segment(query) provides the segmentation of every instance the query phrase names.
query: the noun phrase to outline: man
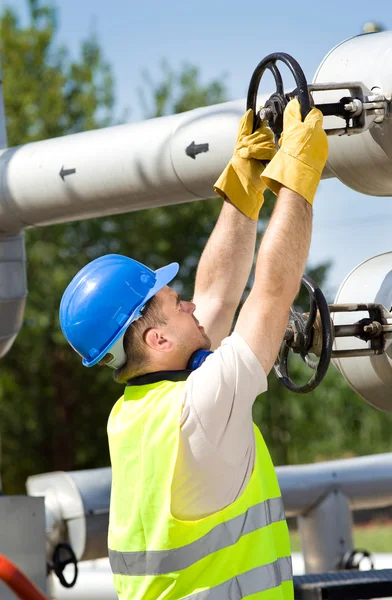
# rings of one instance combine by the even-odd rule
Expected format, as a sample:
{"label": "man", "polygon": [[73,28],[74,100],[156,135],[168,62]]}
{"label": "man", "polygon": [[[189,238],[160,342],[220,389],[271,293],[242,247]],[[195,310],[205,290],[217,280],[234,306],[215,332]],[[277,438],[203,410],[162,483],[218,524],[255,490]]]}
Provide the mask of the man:
{"label": "man", "polygon": [[[82,355],[84,365],[107,364],[115,369],[115,380],[127,384],[123,395],[113,408],[107,425],[113,474],[109,531],[109,556],[120,600],[167,599],[217,600],[246,598],[291,599],[293,594],[289,538],[279,486],[267,448],[258,429],[252,424],[252,405],[257,395],[267,390],[267,376],[274,363],[287,326],[289,309],[299,289],[310,245],[313,200],[327,156],[327,141],[320,112],[314,108],[302,123],[298,100],[292,100],[285,110],[283,135],[276,156],[271,132],[263,125],[252,134],[253,114],[249,110],[241,121],[233,157],[214,188],[225,201],[219,218],[198,265],[193,302],[184,301],[167,285],[177,273],[177,263],[154,271],[126,257],[110,255],[99,258],[83,268],[67,288],[60,307],[60,323],[69,342]],[[252,289],[239,314],[233,333],[229,335],[235,314],[251,270],[255,246],[257,221],[266,185],[278,195],[276,205],[259,250]],[[205,357],[210,347],[215,351]]]}

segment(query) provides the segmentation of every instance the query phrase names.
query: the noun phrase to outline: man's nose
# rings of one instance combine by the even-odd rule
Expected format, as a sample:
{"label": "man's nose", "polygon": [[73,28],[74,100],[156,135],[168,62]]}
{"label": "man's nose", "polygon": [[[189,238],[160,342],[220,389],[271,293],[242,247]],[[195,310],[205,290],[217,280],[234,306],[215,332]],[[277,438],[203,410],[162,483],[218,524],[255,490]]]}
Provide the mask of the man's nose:
{"label": "man's nose", "polygon": [[185,301],[187,302],[182,302],[183,308],[185,311],[191,314],[193,314],[196,308],[196,306],[193,302],[189,301]]}

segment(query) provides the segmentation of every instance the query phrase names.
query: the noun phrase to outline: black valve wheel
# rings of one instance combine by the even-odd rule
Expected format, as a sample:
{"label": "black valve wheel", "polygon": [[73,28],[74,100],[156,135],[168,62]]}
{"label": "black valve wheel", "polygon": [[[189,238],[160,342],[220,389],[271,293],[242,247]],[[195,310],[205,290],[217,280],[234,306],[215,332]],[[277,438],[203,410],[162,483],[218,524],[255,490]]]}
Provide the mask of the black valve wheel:
{"label": "black valve wheel", "polygon": [[[309,94],[307,81],[302,69],[296,60],[288,54],[279,52],[268,55],[258,64],[252,76],[249,86],[247,100],[247,110],[251,108],[256,116],[254,123],[254,130],[258,128],[262,119],[265,120],[275,135],[275,141],[278,142],[283,129],[283,112],[290,98],[297,95],[301,108],[301,115],[303,121],[311,109],[311,99]],[[257,96],[261,79],[266,69],[270,70],[274,76],[276,87],[276,92],[271,95],[260,114],[258,114],[257,107]],[[284,92],[282,76],[276,65],[276,61],[280,61],[288,66],[292,73],[296,83],[296,89],[290,94],[285,94]]]}
{"label": "black valve wheel", "polygon": [[[322,292],[315,282],[309,276],[303,275],[302,282],[308,292],[310,304],[310,309],[307,317],[291,308],[290,321],[292,328],[288,328],[288,333],[294,334],[285,336],[285,340],[282,344],[279,354],[274,366],[275,373],[288,390],[301,394],[305,394],[315,389],[322,381],[328,369],[331,360],[333,339],[331,319],[327,302]],[[290,350],[301,355],[302,359],[314,372],[309,381],[303,385],[298,385],[292,381],[289,374],[288,361]],[[317,317],[321,335],[320,344],[321,348],[319,361],[315,362],[310,358],[309,353],[313,345],[314,329]]]}
{"label": "black valve wheel", "polygon": [[[72,548],[68,543],[61,542],[56,545],[53,553],[52,562],[49,567],[57,576],[62,586],[66,588],[72,588],[76,583],[78,575],[78,568],[76,556]],[[67,581],[64,575],[64,571],[67,565],[70,564],[74,565],[74,572],[71,580]]]}

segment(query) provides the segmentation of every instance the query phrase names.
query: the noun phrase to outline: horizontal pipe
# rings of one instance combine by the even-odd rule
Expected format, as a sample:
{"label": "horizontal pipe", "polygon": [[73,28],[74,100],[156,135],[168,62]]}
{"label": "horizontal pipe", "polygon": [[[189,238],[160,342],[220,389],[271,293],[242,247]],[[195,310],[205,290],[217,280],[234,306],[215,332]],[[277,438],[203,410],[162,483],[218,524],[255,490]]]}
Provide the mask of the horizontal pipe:
{"label": "horizontal pipe", "polygon": [[[0,151],[0,232],[13,232],[32,226],[39,226],[135,211],[147,208],[183,203],[208,198],[214,195],[213,185],[231,157],[236,137],[239,121],[245,109],[245,99],[206,107],[175,115],[56,138]],[[322,177],[328,178],[334,176],[327,165]],[[268,96],[262,96],[259,102],[264,102]]]}
{"label": "horizontal pipe", "polygon": [[[129,212],[156,206],[172,205],[210,197],[213,193],[213,184],[230,158],[236,137],[239,119],[245,111],[246,101],[242,99],[175,115],[42,141],[0,151],[0,232],[14,232],[29,227]],[[357,36],[340,44],[325,57],[314,78],[312,95],[315,104],[338,104],[345,89],[349,94],[371,96],[375,93],[382,98],[383,111],[389,110],[392,87],[389,53],[392,41],[392,32],[381,32],[368,36]],[[392,126],[388,117],[376,123],[374,114],[365,114],[366,131],[358,135],[332,136],[329,140],[329,156],[322,178],[337,177],[354,189],[371,195],[392,196],[390,136]],[[330,129],[336,119],[340,128],[341,118],[325,117],[324,128]],[[270,94],[259,96],[259,102],[264,105]],[[0,132],[0,144],[6,145],[6,138]],[[369,56],[367,61],[361,60],[361,56]]]}
{"label": "horizontal pipe", "polygon": [[304,514],[323,499],[326,495],[335,490],[339,490],[347,497],[351,510],[357,510],[386,507],[392,505],[392,453],[380,454],[304,465],[276,467],[286,510],[287,516],[297,516]]}
{"label": "horizontal pipe", "polygon": [[230,158],[234,144],[239,121],[246,104],[240,100],[175,115],[66,136],[28,144],[0,152],[0,231],[12,231],[16,229],[129,212],[157,206],[172,205],[210,197],[213,193],[213,183]]}
{"label": "horizontal pipe", "polygon": [[364,334],[364,328],[363,324],[356,323],[352,325],[338,325],[334,326],[334,337],[347,337],[360,336]]}
{"label": "horizontal pipe", "polygon": [[385,352],[383,348],[374,349],[372,348],[358,348],[356,349],[333,350],[331,355],[333,359],[352,358],[365,357],[369,357],[381,355]]}
{"label": "horizontal pipe", "polygon": [[[79,559],[93,559],[105,556],[110,498],[111,476],[111,468],[104,468],[66,473],[60,472],[50,473],[29,477],[26,484],[29,495],[46,496],[47,537],[57,542],[59,533],[66,524],[68,532],[68,538]],[[392,453],[382,454],[303,465],[276,467],[287,516],[291,517],[304,515],[324,499],[329,493],[338,490],[345,495],[352,510],[378,508],[392,505]]]}

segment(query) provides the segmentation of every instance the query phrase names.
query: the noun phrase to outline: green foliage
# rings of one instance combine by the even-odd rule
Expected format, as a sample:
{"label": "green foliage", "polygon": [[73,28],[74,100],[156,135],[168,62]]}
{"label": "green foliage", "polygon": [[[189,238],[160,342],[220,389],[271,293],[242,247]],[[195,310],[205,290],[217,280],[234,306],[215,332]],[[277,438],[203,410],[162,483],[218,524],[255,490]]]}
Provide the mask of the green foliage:
{"label": "green foliage", "polygon": [[141,105],[145,107],[145,118],[150,118],[179,113],[199,107],[222,103],[227,99],[225,85],[219,80],[215,80],[205,85],[200,80],[200,72],[198,67],[185,63],[177,74],[165,61],[161,62],[161,79],[157,82],[153,80],[149,71],[144,71],[143,76],[145,87],[139,90]]}
{"label": "green foliage", "polygon": [[[157,268],[175,259],[182,264],[181,292],[191,296],[196,264],[217,217],[222,202],[216,199],[204,202],[150,210],[126,215],[30,230],[26,233],[29,293],[24,326],[11,351],[0,364],[0,430],[3,448],[2,468],[4,488],[7,493],[21,492],[27,475],[58,469],[65,470],[103,466],[109,463],[106,436],[106,420],[111,407],[122,390],[113,382],[107,369],[85,369],[76,354],[68,347],[59,328],[58,309],[63,291],[73,276],[87,262],[104,253],[117,252],[133,256]],[[58,48],[55,43],[56,12],[36,1],[30,3],[31,24],[26,28],[21,28],[16,14],[7,9],[0,18],[4,86],[9,143],[13,145],[108,125],[111,121],[114,94],[110,70],[95,39],[91,37],[83,43],[78,61],[71,61],[66,48]],[[201,85],[197,68],[183,69],[175,95],[165,98],[165,110],[170,111],[181,105],[189,109],[219,101],[225,92],[219,81]]]}
{"label": "green foliage", "polygon": [[[66,225],[27,231],[27,248],[29,293],[24,327],[12,351],[1,363],[0,416],[3,450],[2,466],[5,489],[11,493],[22,490],[26,475],[58,467],[67,469],[84,464],[93,465],[97,454],[96,443],[103,446],[105,429],[102,401],[94,416],[85,383],[78,387],[78,362],[67,347],[60,333],[57,316],[61,292],[77,269],[88,260],[89,247],[103,225],[92,222],[88,224]],[[5,10],[0,19],[0,33],[8,139],[10,146],[100,127],[110,123],[113,101],[113,84],[110,70],[94,37],[88,38],[82,45],[79,60],[71,60],[67,50],[55,45],[56,19],[55,10],[34,0],[29,0],[30,24],[25,28],[21,27],[17,15],[10,9]],[[91,377],[92,393],[102,394],[105,379],[101,372]],[[110,399],[106,404],[106,413],[110,407]]]}
{"label": "green foliage", "polygon": [[[0,363],[0,432],[3,448],[2,469],[4,489],[7,493],[23,492],[26,477],[34,473],[106,466],[109,462],[106,435],[106,420],[111,407],[121,392],[106,369],[85,369],[77,355],[67,345],[59,329],[58,310],[63,290],[79,269],[91,259],[108,252],[116,252],[134,256],[156,268],[175,260],[181,263],[181,284],[176,284],[183,295],[191,297],[195,270],[199,256],[213,227],[221,205],[219,198],[203,202],[156,209],[101,219],[28,230],[26,236],[27,245],[29,293],[24,326],[12,349]],[[57,12],[38,0],[29,0],[30,24],[23,28],[14,10],[6,9],[0,17],[0,36],[9,146],[106,126],[113,122],[114,91],[111,72],[94,35],[83,41],[78,59],[71,59],[67,49],[56,44]],[[255,417],[263,432],[277,463],[305,462],[349,454],[373,452],[388,449],[390,419],[371,408],[355,396],[340,376],[331,369],[324,383],[311,395],[302,397],[289,393],[271,374],[269,391],[258,399],[255,405]],[[219,80],[202,84],[198,68],[187,64],[177,73],[163,62],[160,80],[156,82],[146,73],[142,97],[147,116],[158,116],[225,101],[226,86]],[[327,265],[320,265],[312,273],[320,285],[323,281]],[[269,216],[275,202],[271,193],[267,198],[263,214]],[[302,364],[293,366],[294,377],[304,376]],[[267,221],[261,221],[261,233]]]}
{"label": "green foliage", "polygon": [[0,48],[2,59],[4,91],[7,119],[8,140],[10,146],[105,126],[110,123],[112,109],[114,101],[112,76],[108,65],[103,59],[101,50],[95,37],[91,36],[82,43],[79,60],[72,60],[66,48],[55,45],[56,21],[56,11],[46,6],[42,6],[37,0],[29,2],[30,10],[30,25],[23,29],[16,14],[10,9],[5,10],[0,20]]}
{"label": "green foliage", "polygon": [[[269,391],[258,398],[254,406],[254,417],[262,432],[276,465],[303,463],[341,458],[351,456],[372,454],[390,450],[390,434],[392,427],[392,415],[381,413],[358,397],[348,386],[338,371],[331,366],[324,380],[316,390],[306,395],[297,395],[284,388],[273,373],[269,374]],[[299,358],[291,356],[290,361],[292,377],[296,383],[305,383],[313,372],[302,363]]]}

